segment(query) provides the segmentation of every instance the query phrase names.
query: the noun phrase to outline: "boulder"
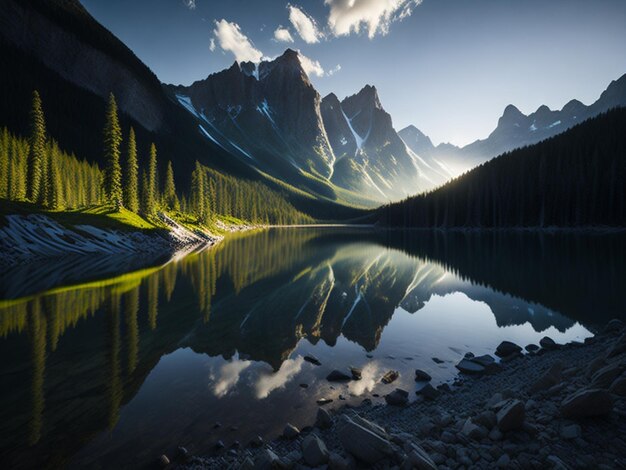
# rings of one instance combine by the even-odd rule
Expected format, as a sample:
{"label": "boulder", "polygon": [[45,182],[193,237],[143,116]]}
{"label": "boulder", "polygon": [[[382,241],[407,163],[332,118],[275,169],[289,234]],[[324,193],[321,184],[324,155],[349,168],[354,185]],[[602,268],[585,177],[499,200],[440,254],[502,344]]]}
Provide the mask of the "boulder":
{"label": "boulder", "polygon": [[354,367],[350,367],[350,369],[351,375],[353,380],[361,380],[362,376],[362,370],[359,368]]}
{"label": "boulder", "polygon": [[309,434],[302,442],[302,453],[305,463],[311,467],[316,467],[328,462],[329,456],[328,450],[324,442],[315,434]]}
{"label": "boulder", "polygon": [[302,358],[306,361],[312,364],[319,366],[321,365],[321,362],[315,356],[311,355],[306,355]]}
{"label": "boulder", "polygon": [[470,359],[471,361],[481,365],[486,368],[490,366],[495,363],[495,359],[491,355],[485,354],[486,355],[477,356]]}
{"label": "boulder", "polygon": [[425,385],[420,389],[416,391],[416,394],[421,395],[426,399],[428,400],[432,400],[436,399],[439,395],[440,394],[439,390],[436,389],[429,383]]}
{"label": "boulder", "polygon": [[534,394],[542,391],[547,390],[554,386],[559,384],[562,380],[562,370],[564,366],[563,362],[557,361],[542,376],[533,383],[529,389],[530,394]]}
{"label": "boulder", "polygon": [[626,364],[618,362],[615,362],[604,367],[598,370],[592,377],[590,388],[600,388],[605,389],[610,387],[614,380],[622,374],[626,369]]}
{"label": "boulder", "polygon": [[455,366],[459,371],[466,374],[477,375],[482,375],[485,371],[485,367],[480,364],[469,359],[463,359]]}
{"label": "boulder", "polygon": [[255,460],[255,470],[272,470],[280,466],[280,460],[276,454],[271,450],[267,448],[263,448],[257,456]]}
{"label": "boulder", "polygon": [[296,427],[288,423],[285,427],[283,431],[283,437],[287,439],[293,439],[297,437],[300,433],[300,430]]}
{"label": "boulder", "polygon": [[351,377],[346,374],[345,373],[338,370],[333,370],[333,371],[329,373],[326,379],[331,382],[335,382],[350,381]]}
{"label": "boulder", "polygon": [[583,389],[567,397],[561,404],[561,416],[568,418],[594,417],[608,415],[611,411],[613,407],[613,402],[611,394],[608,391],[600,389]]}
{"label": "boulder", "polygon": [[497,424],[499,429],[503,432],[505,432],[519,429],[523,427],[525,416],[525,408],[524,403],[516,399],[512,399],[503,405],[497,413]]}
{"label": "boulder", "polygon": [[415,381],[419,381],[428,382],[432,380],[432,377],[426,372],[420,369],[416,369],[415,372]]}
{"label": "boulder", "polygon": [[318,408],[316,419],[315,426],[321,429],[326,429],[332,427],[332,418],[329,412],[322,408]]}
{"label": "boulder", "polygon": [[624,329],[624,322],[618,319],[612,319],[612,320],[608,322],[604,329],[604,333],[614,333],[619,332]]}
{"label": "boulder", "polygon": [[626,375],[623,375],[614,380],[609,389],[611,393],[622,397],[626,397]]}
{"label": "boulder", "polygon": [[408,402],[408,392],[402,389],[398,388],[386,395],[385,396],[385,400],[389,405],[396,406],[405,406]]}
{"label": "boulder", "polygon": [[607,355],[608,358],[614,357],[623,353],[626,352],[626,333],[623,333],[614,345],[609,351]]}
{"label": "boulder", "polygon": [[374,423],[370,423],[362,418],[350,417],[344,414],[340,419],[337,427],[339,440],[344,449],[356,458],[367,464],[373,464],[378,461],[393,454],[393,449],[386,434],[374,431],[378,428]]}
{"label": "boulder", "polygon": [[393,382],[399,377],[399,373],[398,371],[390,370],[382,377],[381,381],[386,384],[389,384]]}
{"label": "boulder", "polygon": [[473,418],[473,422],[479,425],[484,427],[489,430],[495,427],[497,423],[497,416],[495,412],[491,410],[487,410],[482,412],[478,415]]}
{"label": "boulder", "polygon": [[416,443],[411,441],[407,441],[404,445],[404,450],[407,454],[407,458],[411,465],[411,468],[419,470],[436,470],[437,467],[426,451],[420,446]]}
{"label": "boulder", "polygon": [[543,349],[548,350],[553,350],[558,348],[558,346],[553,339],[547,336],[544,336],[539,342],[540,345]]}
{"label": "boulder", "polygon": [[487,437],[489,433],[487,429],[473,422],[472,419],[468,418],[463,425],[461,429],[461,433],[471,439],[479,441]]}
{"label": "boulder", "polygon": [[522,351],[522,348],[516,344],[509,341],[502,341],[496,349],[495,354],[502,358],[503,357],[507,357]]}
{"label": "boulder", "polygon": [[530,344],[525,347],[525,350],[532,353],[533,352],[535,352],[539,350],[539,346],[535,344]]}

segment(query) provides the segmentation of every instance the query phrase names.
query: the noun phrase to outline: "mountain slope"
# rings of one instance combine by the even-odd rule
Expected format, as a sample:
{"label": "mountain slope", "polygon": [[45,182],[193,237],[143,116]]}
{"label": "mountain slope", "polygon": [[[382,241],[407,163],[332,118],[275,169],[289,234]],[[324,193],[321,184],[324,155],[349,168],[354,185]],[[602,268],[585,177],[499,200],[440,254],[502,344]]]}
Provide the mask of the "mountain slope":
{"label": "mountain slope", "polygon": [[618,108],[584,122],[565,132],[540,143],[504,154],[482,165],[428,194],[416,196],[400,203],[390,205],[379,211],[381,220],[390,225],[421,227],[572,227],[605,226],[625,227],[626,220],[626,108]]}

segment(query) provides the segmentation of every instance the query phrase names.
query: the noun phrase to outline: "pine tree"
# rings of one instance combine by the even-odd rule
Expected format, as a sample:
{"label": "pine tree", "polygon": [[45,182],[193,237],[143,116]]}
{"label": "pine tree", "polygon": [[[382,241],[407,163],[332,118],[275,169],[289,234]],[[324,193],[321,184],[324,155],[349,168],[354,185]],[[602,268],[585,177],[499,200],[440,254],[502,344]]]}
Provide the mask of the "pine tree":
{"label": "pine tree", "polygon": [[165,183],[163,193],[164,204],[168,209],[173,210],[180,210],[180,205],[176,193],[173,170],[172,163],[171,161],[168,161]]}
{"label": "pine tree", "polygon": [[117,112],[117,105],[113,94],[111,93],[109,97],[109,101],[106,116],[106,122],[104,130],[104,159],[105,163],[104,184],[104,191],[107,202],[114,205],[117,210],[122,206],[122,188],[120,158],[120,145],[122,141],[122,135]]}
{"label": "pine tree", "polygon": [[139,208],[138,191],[138,169],[135,130],[131,127],[130,129],[128,142],[126,166],[125,170],[124,193],[124,204],[126,208],[134,212],[138,212]]}
{"label": "pine tree", "polygon": [[[55,141],[51,146],[48,158],[47,186],[46,201],[46,206],[54,210],[58,210],[62,209],[64,204],[63,200],[62,187],[61,172],[59,167],[60,163],[60,150]],[[80,178],[77,178],[78,182],[76,189],[81,187]]]}
{"label": "pine tree", "polygon": [[204,172],[200,164],[197,160],[195,163],[195,168],[192,173],[191,182],[191,201],[190,201],[193,211],[201,223],[206,222],[205,193],[205,183]]}
{"label": "pine tree", "polygon": [[144,169],[141,176],[141,197],[140,206],[142,214],[150,214],[150,205],[151,203],[149,193],[149,182],[148,177]]}
{"label": "pine tree", "polygon": [[148,182],[146,198],[146,212],[150,215],[154,214],[156,210],[156,202],[158,199],[158,187],[157,164],[157,152],[155,144],[151,143],[150,154],[147,179],[148,177]]}
{"label": "pine tree", "polygon": [[8,129],[4,128],[0,137],[0,198],[9,198],[9,172],[10,168],[9,149],[9,145],[10,139]]}
{"label": "pine tree", "polygon": [[27,163],[27,174],[26,178],[27,192],[26,196],[32,202],[39,202],[41,197],[42,189],[43,166],[45,161],[45,153],[46,135],[45,120],[42,108],[42,103],[39,93],[35,90],[33,94],[32,108],[30,114],[30,128],[29,151]]}

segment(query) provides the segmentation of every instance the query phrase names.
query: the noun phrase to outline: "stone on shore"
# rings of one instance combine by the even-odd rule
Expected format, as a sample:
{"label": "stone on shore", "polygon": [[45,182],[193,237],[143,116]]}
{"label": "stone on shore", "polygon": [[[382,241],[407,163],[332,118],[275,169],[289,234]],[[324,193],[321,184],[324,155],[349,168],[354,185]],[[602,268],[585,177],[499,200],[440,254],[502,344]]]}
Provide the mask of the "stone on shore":
{"label": "stone on shore", "polygon": [[455,366],[459,371],[466,374],[475,375],[479,375],[485,373],[485,367],[480,364],[469,359],[463,359]]}
{"label": "stone on shore", "polygon": [[432,377],[426,372],[420,369],[416,369],[415,372],[415,381],[419,381],[428,382],[432,380]]}
{"label": "stone on shore", "polygon": [[315,434],[310,434],[302,441],[302,454],[306,464],[312,467],[316,467],[328,462],[329,456],[328,450],[324,442]]}
{"label": "stone on shore", "polygon": [[522,348],[516,344],[509,341],[502,341],[496,349],[495,354],[502,358],[510,356],[521,352]]}
{"label": "stone on shore", "polygon": [[342,415],[337,426],[338,432],[339,440],[344,449],[358,459],[367,464],[373,464],[384,458],[393,455],[393,449],[386,434],[376,430],[381,429],[375,424],[356,416],[351,418],[346,415]]}
{"label": "stone on shore", "polygon": [[436,399],[439,395],[440,391],[435,388],[429,383],[428,383],[420,389],[416,391],[416,394],[423,396],[424,398],[428,400],[432,400]]}
{"label": "stone on shore", "polygon": [[525,348],[525,350],[532,353],[533,352],[535,352],[539,350],[539,346],[535,344],[528,344]]}
{"label": "stone on shore", "polygon": [[335,452],[331,452],[329,456],[328,465],[329,470],[349,470],[352,468],[351,461],[343,457]]}
{"label": "stone on shore", "polygon": [[577,424],[570,425],[561,427],[560,432],[560,437],[566,440],[570,440],[578,438],[581,436],[581,427]]}
{"label": "stone on shore", "polygon": [[426,451],[420,446],[414,442],[410,441],[407,441],[404,446],[404,451],[406,452],[408,461],[410,462],[412,468],[420,470],[436,470],[437,467]]}
{"label": "stone on shore", "polygon": [[542,391],[547,390],[562,382],[562,370],[564,366],[564,363],[560,361],[557,361],[538,379],[533,383],[529,389],[529,394],[534,394]]}
{"label": "stone on shore", "polygon": [[386,384],[389,384],[393,382],[399,377],[399,373],[398,371],[390,370],[382,377],[381,381]]}
{"label": "stone on shore", "polygon": [[523,427],[525,416],[525,408],[524,403],[516,399],[512,399],[504,404],[497,413],[497,420],[498,428],[503,432],[505,432],[520,429]]}
{"label": "stone on shore", "polygon": [[608,365],[598,370],[592,377],[590,388],[600,388],[605,389],[610,387],[614,380],[622,374],[626,369],[626,364],[624,363],[617,362]]}
{"label": "stone on shore", "polygon": [[547,336],[544,336],[539,342],[540,345],[543,349],[548,350],[553,350],[558,348],[558,346],[553,339]]}
{"label": "stone on shore", "polygon": [[287,439],[293,439],[297,437],[300,433],[300,430],[296,427],[288,423],[285,427],[283,431],[283,437]]}
{"label": "stone on shore", "polygon": [[487,429],[480,425],[473,422],[471,418],[468,418],[463,425],[461,429],[461,433],[469,438],[474,440],[479,441],[487,437],[489,433]]}
{"label": "stone on shore", "polygon": [[335,382],[350,381],[351,377],[346,374],[345,373],[338,370],[332,370],[334,371],[330,372],[326,378],[329,382]]}
{"label": "stone on shore", "polygon": [[595,417],[608,415],[611,411],[613,407],[613,400],[611,395],[608,391],[600,389],[583,389],[567,397],[561,404],[561,416],[568,418],[572,418]]}
{"label": "stone on shore", "polygon": [[315,426],[321,429],[326,429],[332,427],[332,418],[329,412],[322,408],[318,408],[316,419]]}
{"label": "stone on shore", "polygon": [[272,470],[279,467],[281,463],[278,457],[272,450],[265,448],[260,452],[255,461],[255,470]]}
{"label": "stone on shore", "polygon": [[622,375],[622,376],[617,378],[612,384],[608,390],[613,394],[622,397],[626,397],[626,375]]}
{"label": "stone on shore", "polygon": [[405,406],[408,402],[408,392],[402,389],[398,388],[388,394],[384,397],[387,404],[394,406]]}

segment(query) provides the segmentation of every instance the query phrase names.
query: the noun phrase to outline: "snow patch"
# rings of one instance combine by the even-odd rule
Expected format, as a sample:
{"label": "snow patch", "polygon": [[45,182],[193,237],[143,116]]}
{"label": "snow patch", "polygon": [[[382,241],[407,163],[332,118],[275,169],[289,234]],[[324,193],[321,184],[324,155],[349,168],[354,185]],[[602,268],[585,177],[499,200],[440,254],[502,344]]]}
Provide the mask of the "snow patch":
{"label": "snow patch", "polygon": [[548,126],[548,129],[555,127],[561,124],[561,121],[559,120],[554,122]]}

